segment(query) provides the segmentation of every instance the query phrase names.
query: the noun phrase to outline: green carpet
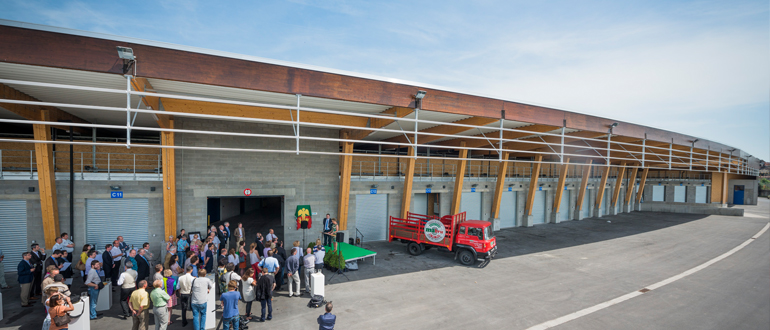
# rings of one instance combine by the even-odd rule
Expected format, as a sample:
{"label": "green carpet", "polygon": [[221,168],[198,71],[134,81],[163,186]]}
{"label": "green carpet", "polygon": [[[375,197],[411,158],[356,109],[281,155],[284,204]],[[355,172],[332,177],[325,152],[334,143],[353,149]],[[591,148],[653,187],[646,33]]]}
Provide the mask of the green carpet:
{"label": "green carpet", "polygon": [[[373,256],[377,254],[376,252],[372,251],[356,246],[347,243],[341,242],[337,244],[341,251],[346,262],[352,260],[361,259],[361,258]],[[332,251],[332,248],[328,246],[325,246],[327,253]]]}

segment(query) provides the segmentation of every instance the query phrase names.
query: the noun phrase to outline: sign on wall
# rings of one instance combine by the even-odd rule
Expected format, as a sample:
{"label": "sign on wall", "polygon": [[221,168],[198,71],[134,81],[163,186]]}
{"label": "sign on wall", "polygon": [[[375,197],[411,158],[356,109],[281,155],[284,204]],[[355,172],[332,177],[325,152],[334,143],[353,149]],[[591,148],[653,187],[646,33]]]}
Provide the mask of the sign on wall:
{"label": "sign on wall", "polygon": [[111,198],[123,198],[123,192],[121,191],[115,191],[111,192]]}
{"label": "sign on wall", "polygon": [[252,190],[248,188],[244,189],[244,192],[243,192],[245,196],[250,196],[252,194]]}

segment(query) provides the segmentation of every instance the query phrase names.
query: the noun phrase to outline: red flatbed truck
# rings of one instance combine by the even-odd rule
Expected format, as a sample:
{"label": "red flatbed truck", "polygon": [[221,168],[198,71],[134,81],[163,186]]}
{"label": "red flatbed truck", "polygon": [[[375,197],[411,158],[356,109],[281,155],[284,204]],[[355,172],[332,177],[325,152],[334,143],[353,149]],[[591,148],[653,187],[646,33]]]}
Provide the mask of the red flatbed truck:
{"label": "red flatbed truck", "polygon": [[466,213],[462,212],[455,215],[449,215],[441,217],[418,214],[409,212],[406,219],[397,218],[392,216],[389,219],[389,241],[397,240],[407,244],[407,251],[413,255],[418,255],[434,246],[440,249],[445,249],[451,252],[455,252],[455,257],[464,265],[473,265],[479,258],[484,260],[480,267],[486,266],[497,253],[496,239],[493,233],[490,222],[477,220],[466,220]]}

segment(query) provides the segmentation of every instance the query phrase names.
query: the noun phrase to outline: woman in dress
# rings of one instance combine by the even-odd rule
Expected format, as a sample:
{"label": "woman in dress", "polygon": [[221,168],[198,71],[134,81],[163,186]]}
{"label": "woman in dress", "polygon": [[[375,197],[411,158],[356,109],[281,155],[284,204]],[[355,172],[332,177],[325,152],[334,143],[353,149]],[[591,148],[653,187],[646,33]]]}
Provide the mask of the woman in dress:
{"label": "woman in dress", "polygon": [[246,310],[245,316],[247,319],[252,320],[251,310],[252,304],[256,297],[255,289],[257,282],[255,277],[255,273],[253,268],[247,268],[242,279],[243,283],[242,288],[242,294],[243,300],[246,304],[245,312]]}
{"label": "woman in dress", "polygon": [[251,242],[249,251],[250,262],[252,269],[254,269],[255,278],[256,278],[256,274],[260,274],[260,270],[258,264],[260,260],[259,255],[257,251],[257,245],[256,243],[252,243]]}
{"label": "woman in dress", "polygon": [[231,263],[235,266],[239,264],[239,259],[234,248],[231,248],[228,252],[228,263]]}
{"label": "woman in dress", "polygon": [[178,256],[174,255],[173,254],[169,260],[169,265],[171,266],[167,269],[169,269],[174,273],[172,274],[177,274],[179,273],[181,268],[178,264],[177,262]]}
{"label": "woman in dress", "polygon": [[245,241],[241,241],[239,244],[239,249],[238,253],[239,259],[239,275],[243,276],[244,272],[246,271],[247,265],[247,261],[249,261],[248,263],[250,266],[250,258],[245,248]]}

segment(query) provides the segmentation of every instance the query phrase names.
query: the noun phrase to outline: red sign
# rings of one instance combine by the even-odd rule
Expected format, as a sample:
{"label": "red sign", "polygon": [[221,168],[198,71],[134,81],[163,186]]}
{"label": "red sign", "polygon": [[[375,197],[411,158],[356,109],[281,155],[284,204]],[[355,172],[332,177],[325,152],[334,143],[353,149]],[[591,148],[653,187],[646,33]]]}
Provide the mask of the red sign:
{"label": "red sign", "polygon": [[250,196],[252,194],[252,190],[247,188],[248,189],[245,189],[243,193],[244,193],[245,196]]}

